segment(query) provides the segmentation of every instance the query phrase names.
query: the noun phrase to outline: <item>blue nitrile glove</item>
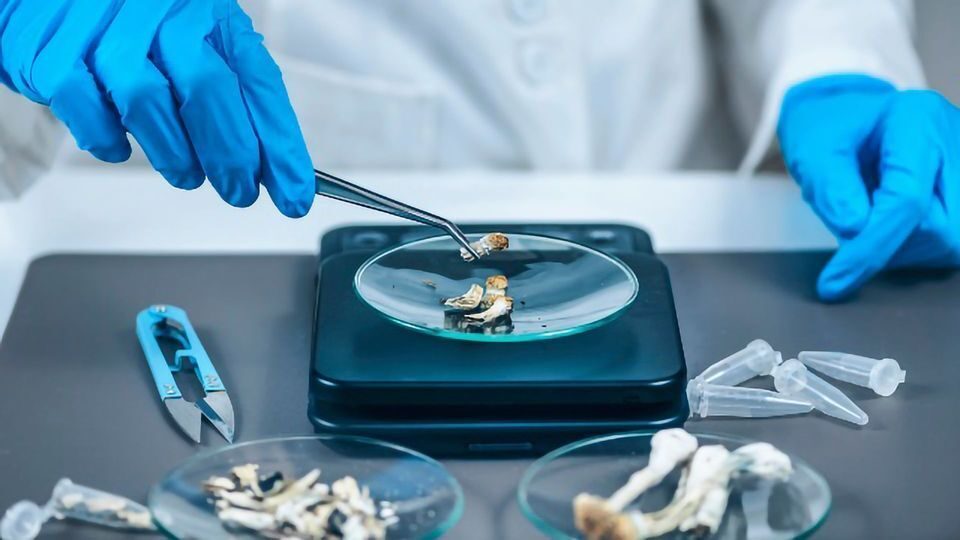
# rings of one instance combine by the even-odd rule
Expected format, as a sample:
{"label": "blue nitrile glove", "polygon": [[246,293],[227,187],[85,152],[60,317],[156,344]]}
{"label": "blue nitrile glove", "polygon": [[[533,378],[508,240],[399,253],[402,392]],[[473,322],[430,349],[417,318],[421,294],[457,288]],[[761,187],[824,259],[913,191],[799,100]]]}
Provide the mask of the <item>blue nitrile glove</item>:
{"label": "blue nitrile glove", "polygon": [[850,296],[881,269],[904,267],[952,267],[960,264],[960,173],[957,160],[960,153],[960,112],[938,93],[931,91],[899,91],[887,82],[866,76],[850,74],[821,77],[792,87],[784,98],[778,128],[779,141],[787,167],[802,189],[803,197],[838,239],[839,248],[820,274],[816,288],[821,299],[831,301]]}
{"label": "blue nitrile glove", "polygon": [[279,71],[247,16],[233,0],[0,0],[0,81],[33,101],[46,105],[68,126],[79,147],[108,162],[126,161],[132,151],[125,135],[128,130],[141,145],[153,166],[173,185],[185,189],[197,188],[207,176],[221,197],[233,206],[246,207],[257,199],[261,181],[280,211],[291,217],[306,215],[314,196],[312,165]]}

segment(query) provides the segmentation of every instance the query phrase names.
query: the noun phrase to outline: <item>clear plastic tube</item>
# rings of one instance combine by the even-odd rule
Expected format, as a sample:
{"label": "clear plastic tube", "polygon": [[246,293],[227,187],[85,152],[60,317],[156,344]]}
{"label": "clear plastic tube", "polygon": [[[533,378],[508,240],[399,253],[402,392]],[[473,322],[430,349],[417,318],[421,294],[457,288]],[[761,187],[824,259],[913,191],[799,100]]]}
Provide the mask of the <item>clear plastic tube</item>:
{"label": "clear plastic tube", "polygon": [[813,405],[806,401],[767,390],[760,389],[708,384],[695,379],[688,383],[687,394],[692,416],[707,417],[726,416],[751,418],[774,417],[808,413],[814,409]]}
{"label": "clear plastic tube", "polygon": [[833,417],[859,425],[864,425],[868,423],[868,415],[839,390],[808,370],[804,364],[794,358],[784,362],[773,371],[774,383],[777,391],[787,396],[810,402],[818,410]]}
{"label": "clear plastic tube", "polygon": [[149,510],[145,507],[129,499],[84,486],[75,484],[67,478],[63,478],[55,486],[51,499],[42,507],[30,501],[25,500],[17,502],[7,510],[0,521],[0,540],[32,540],[38,536],[43,524],[51,519],[72,519],[112,528],[138,530],[155,530]]}
{"label": "clear plastic tube", "polygon": [[734,386],[761,375],[769,375],[775,367],[781,363],[782,359],[780,353],[776,351],[765,341],[760,338],[751,342],[743,349],[734,353],[705,369],[696,379],[704,383],[730,386]]}
{"label": "clear plastic tube", "polygon": [[805,351],[798,354],[798,359],[808,367],[826,375],[832,378],[871,389],[877,394],[884,397],[892,395],[900,384],[904,382],[906,373],[900,366],[896,360],[890,358],[878,359],[840,352],[816,351]]}

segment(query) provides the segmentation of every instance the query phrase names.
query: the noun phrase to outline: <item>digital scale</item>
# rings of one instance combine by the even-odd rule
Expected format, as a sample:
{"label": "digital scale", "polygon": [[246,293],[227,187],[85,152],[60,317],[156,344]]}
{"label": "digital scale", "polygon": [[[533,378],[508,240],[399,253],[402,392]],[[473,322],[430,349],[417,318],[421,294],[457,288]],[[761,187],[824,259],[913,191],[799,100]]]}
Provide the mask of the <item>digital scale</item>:
{"label": "digital scale", "polygon": [[500,225],[463,226],[464,233],[502,232],[536,234],[571,240],[617,257],[632,269],[639,281],[639,295],[617,320],[581,334],[534,342],[482,343],[452,340],[419,333],[390,322],[360,300],[353,289],[354,274],[363,263],[380,250],[437,234],[432,228],[413,226],[353,226],[331,230],[320,239],[309,398],[309,417],[318,433],[363,435],[391,441],[435,455],[458,456],[527,453],[540,454],[577,439],[609,432],[662,429],[682,425],[689,415],[685,396],[686,368],[668,271],[653,251],[649,236],[641,229],[620,225],[594,224],[560,225]]}

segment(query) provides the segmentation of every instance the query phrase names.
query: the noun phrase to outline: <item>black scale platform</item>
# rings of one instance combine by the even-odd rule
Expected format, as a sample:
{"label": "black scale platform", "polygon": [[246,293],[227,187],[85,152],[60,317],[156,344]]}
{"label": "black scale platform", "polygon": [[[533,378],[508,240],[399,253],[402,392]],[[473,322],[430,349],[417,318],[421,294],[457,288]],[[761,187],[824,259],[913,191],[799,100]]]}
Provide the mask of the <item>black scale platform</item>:
{"label": "black scale platform", "polygon": [[456,455],[476,453],[525,452],[540,453],[590,434],[637,429],[655,429],[682,424],[688,415],[683,393],[686,371],[668,272],[651,250],[649,236],[637,229],[614,225],[481,225],[467,228],[467,232],[537,233],[566,238],[597,248],[620,258],[633,269],[640,282],[640,295],[619,319],[583,334],[543,341],[516,343],[469,343],[420,334],[389,322],[360,301],[351,287],[356,269],[378,250],[436,232],[414,227],[352,227],[331,231],[321,241],[310,392],[310,418],[318,431],[367,435],[398,442],[434,454]]}

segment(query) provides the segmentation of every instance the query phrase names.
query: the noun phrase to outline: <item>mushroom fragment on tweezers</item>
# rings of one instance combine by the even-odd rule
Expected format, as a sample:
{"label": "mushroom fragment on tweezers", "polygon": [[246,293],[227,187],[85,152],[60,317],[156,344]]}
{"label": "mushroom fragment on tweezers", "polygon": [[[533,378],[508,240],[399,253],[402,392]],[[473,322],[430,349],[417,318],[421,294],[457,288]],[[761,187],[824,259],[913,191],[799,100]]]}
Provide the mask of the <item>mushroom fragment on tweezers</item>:
{"label": "mushroom fragment on tweezers", "polygon": [[[470,246],[482,257],[487,255],[494,251],[501,251],[509,248],[509,239],[504,233],[494,232],[485,235],[477,241],[471,243]],[[464,248],[460,248],[461,257],[466,261],[473,261],[475,257]]]}

